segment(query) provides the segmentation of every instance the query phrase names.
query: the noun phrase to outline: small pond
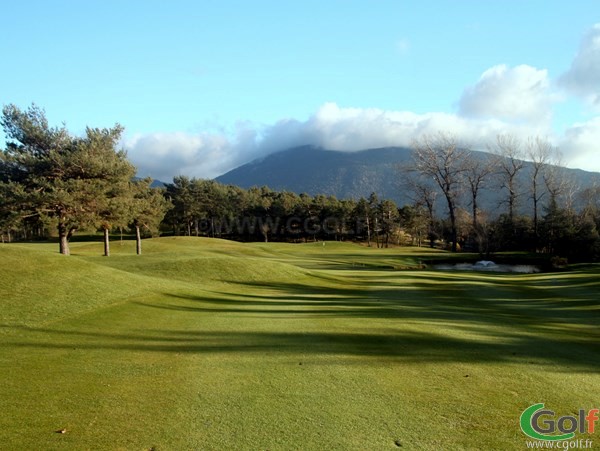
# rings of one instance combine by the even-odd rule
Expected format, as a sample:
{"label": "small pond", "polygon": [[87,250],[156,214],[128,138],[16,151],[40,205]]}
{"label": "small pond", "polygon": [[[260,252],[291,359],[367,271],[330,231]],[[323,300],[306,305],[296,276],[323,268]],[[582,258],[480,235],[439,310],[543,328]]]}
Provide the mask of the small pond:
{"label": "small pond", "polygon": [[494,272],[517,273],[529,274],[541,272],[540,268],[533,265],[519,264],[515,265],[509,264],[498,264],[492,261],[483,260],[475,263],[459,263],[453,264],[447,263],[433,264],[429,267],[435,270],[452,271],[473,271]]}

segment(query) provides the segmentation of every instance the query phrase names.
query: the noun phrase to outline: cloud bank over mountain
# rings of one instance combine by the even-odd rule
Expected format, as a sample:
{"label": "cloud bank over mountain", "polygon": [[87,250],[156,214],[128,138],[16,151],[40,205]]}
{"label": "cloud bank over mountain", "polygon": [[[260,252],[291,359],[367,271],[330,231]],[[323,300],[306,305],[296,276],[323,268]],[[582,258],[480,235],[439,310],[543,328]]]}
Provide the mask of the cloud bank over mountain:
{"label": "cloud bank over mountain", "polygon": [[593,115],[600,111],[600,24],[596,24],[584,37],[569,69],[553,80],[546,70],[524,64],[512,67],[502,64],[487,69],[473,85],[468,86],[458,95],[456,113],[439,112],[417,113],[409,111],[343,107],[334,102],[324,103],[306,120],[286,118],[269,125],[254,125],[242,123],[232,132],[186,132],[158,133],[130,136],[123,143],[141,176],[150,176],[167,182],[176,174],[212,178],[247,162],[280,150],[307,144],[334,150],[348,151],[391,146],[408,146],[421,135],[448,131],[473,149],[484,150],[500,133],[509,133],[521,138],[539,135],[547,138],[560,148],[568,166],[600,171],[600,116],[594,116],[558,131],[553,129],[553,113],[569,95],[583,100]]}

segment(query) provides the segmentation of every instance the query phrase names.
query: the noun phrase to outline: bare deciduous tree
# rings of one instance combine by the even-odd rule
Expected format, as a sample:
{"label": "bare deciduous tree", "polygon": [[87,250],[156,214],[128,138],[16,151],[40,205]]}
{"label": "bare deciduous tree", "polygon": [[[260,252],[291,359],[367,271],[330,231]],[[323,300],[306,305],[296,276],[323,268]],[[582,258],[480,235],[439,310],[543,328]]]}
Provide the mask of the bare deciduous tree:
{"label": "bare deciduous tree", "polygon": [[486,236],[486,232],[480,225],[480,214],[478,200],[481,190],[485,187],[495,170],[494,158],[488,154],[477,155],[473,154],[466,162],[464,177],[470,199],[471,209],[471,236],[477,244],[479,253],[483,251],[483,246]]}
{"label": "bare deciduous tree", "polygon": [[427,212],[428,228],[427,236],[430,243],[430,247],[433,248],[435,244],[435,235],[434,231],[435,223],[435,204],[438,193],[432,183],[424,179],[422,175],[408,173],[405,179],[406,186],[412,194],[411,197],[414,203],[417,208],[425,208]]}
{"label": "bare deciduous tree", "polygon": [[490,177],[494,172],[495,169],[494,160],[490,155],[485,154],[480,156],[473,156],[465,161],[465,168],[464,177],[469,193],[471,206],[472,222],[473,229],[477,231],[478,225],[479,210],[478,201],[478,197],[482,188],[484,188]]}
{"label": "bare deciduous tree", "polygon": [[508,190],[508,197],[507,201],[509,218],[511,223],[513,222],[518,199],[520,194],[518,190],[519,186],[517,176],[524,166],[522,146],[519,140],[512,135],[497,135],[496,144],[490,147],[490,151],[498,157],[495,164],[497,166],[502,188]]}
{"label": "bare deciduous tree", "polygon": [[414,142],[414,169],[424,177],[432,180],[436,186],[440,189],[446,200],[451,228],[452,251],[457,252],[457,220],[456,216],[457,202],[461,187],[462,178],[468,158],[466,151],[459,147],[456,137],[448,134],[440,133],[432,137],[426,135]]}
{"label": "bare deciduous tree", "polygon": [[539,209],[540,203],[546,192],[542,185],[542,180],[545,172],[556,150],[548,141],[536,136],[536,138],[528,140],[526,147],[527,156],[532,161],[531,192],[531,197],[533,204],[533,230],[536,243],[536,248],[539,238]]}
{"label": "bare deciduous tree", "polygon": [[574,185],[574,182],[566,179],[562,170],[562,156],[556,151],[553,157],[548,159],[548,163],[542,175],[545,187],[549,196],[548,209],[555,209],[559,207],[559,197],[568,193]]}

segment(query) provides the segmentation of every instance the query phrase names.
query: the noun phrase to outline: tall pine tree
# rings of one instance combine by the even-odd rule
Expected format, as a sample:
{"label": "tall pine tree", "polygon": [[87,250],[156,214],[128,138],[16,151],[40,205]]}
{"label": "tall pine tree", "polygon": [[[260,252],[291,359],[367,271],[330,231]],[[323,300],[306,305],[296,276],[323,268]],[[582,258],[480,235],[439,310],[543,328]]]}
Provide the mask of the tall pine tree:
{"label": "tall pine tree", "polygon": [[3,108],[2,124],[7,140],[7,146],[0,156],[3,184],[19,196],[14,208],[21,218],[37,218],[44,222],[53,222],[58,231],[61,254],[70,255],[69,239],[77,229],[97,225],[102,218],[107,220],[118,200],[110,207],[108,199],[119,197],[112,195],[116,186],[131,178],[136,170],[127,159],[125,152],[115,149],[123,129],[118,125],[110,129],[87,129],[85,136],[80,138],[71,136],[65,127],[49,127],[44,111],[34,105],[23,111],[11,104]]}
{"label": "tall pine tree", "polygon": [[163,195],[163,190],[151,187],[151,179],[148,178],[132,182],[131,189],[132,196],[130,201],[132,224],[136,233],[136,253],[140,256],[142,252],[141,237],[141,229],[143,228],[152,234],[157,233],[161,222],[172,205]]}

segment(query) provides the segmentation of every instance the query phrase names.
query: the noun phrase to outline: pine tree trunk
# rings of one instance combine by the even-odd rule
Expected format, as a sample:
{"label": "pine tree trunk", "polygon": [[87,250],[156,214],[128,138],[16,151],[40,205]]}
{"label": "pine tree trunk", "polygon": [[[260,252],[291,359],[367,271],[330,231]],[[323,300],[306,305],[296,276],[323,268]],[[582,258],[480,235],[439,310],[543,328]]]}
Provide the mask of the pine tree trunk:
{"label": "pine tree trunk", "polygon": [[109,229],[106,227],[103,228],[104,236],[104,256],[108,257],[109,255],[110,257],[110,252],[109,233]]}
{"label": "pine tree trunk", "polygon": [[142,253],[142,245],[141,240],[140,227],[137,225],[135,226],[136,230],[136,253],[137,255],[141,255]]}
{"label": "pine tree trunk", "polygon": [[65,255],[70,255],[69,243],[67,233],[67,229],[65,224],[63,223],[59,223],[58,227],[59,239],[59,250],[60,254]]}
{"label": "pine tree trunk", "polygon": [[69,243],[66,237],[66,235],[62,235],[61,237],[60,235],[60,253],[64,255],[70,255],[70,252]]}

